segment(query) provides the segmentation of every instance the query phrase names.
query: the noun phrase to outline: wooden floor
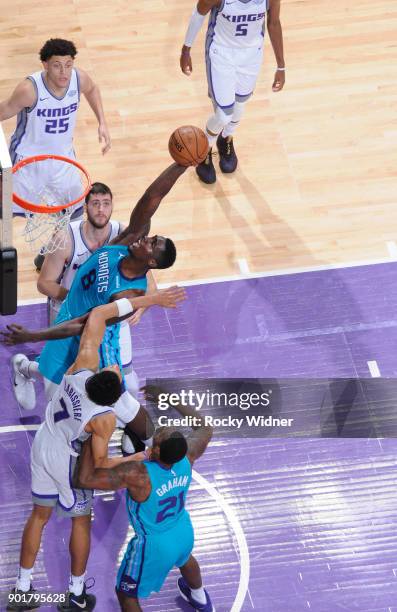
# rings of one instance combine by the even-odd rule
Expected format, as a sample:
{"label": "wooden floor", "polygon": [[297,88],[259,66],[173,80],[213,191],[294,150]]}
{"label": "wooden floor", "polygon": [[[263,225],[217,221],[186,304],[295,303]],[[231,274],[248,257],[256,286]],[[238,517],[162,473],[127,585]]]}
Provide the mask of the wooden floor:
{"label": "wooden floor", "polygon": [[[153,223],[153,231],[174,237],[180,254],[175,267],[156,276],[163,282],[238,274],[238,259],[246,259],[250,269],[257,272],[304,266],[314,266],[387,257],[386,242],[397,240],[396,114],[397,100],[397,5],[394,0],[282,0],[282,19],[288,80],[284,91],[277,94],[270,92],[275,63],[268,39],[264,65],[254,98],[250,102],[235,141],[240,163],[234,176],[221,176],[215,186],[202,186],[190,169],[164,201]],[[88,168],[93,179],[109,183],[115,194],[116,216],[123,220],[146,187],[169,163],[167,144],[170,132],[179,125],[191,123],[203,126],[210,109],[206,91],[203,51],[204,28],[193,50],[194,74],[188,79],[179,71],[178,56],[193,2],[156,0],[139,2],[115,0],[110,4],[104,0],[56,0],[52,2],[15,0],[3,13],[0,22],[0,99],[5,98],[20,79],[40,67],[36,53],[47,38],[60,36],[74,40],[79,49],[77,64],[91,73],[100,86],[113,141],[112,151],[102,159],[96,137],[96,121],[84,100],[81,106],[75,140],[78,157]],[[20,260],[20,298],[37,297],[30,250],[16,237]],[[12,133],[14,119],[3,124],[8,136]]]}

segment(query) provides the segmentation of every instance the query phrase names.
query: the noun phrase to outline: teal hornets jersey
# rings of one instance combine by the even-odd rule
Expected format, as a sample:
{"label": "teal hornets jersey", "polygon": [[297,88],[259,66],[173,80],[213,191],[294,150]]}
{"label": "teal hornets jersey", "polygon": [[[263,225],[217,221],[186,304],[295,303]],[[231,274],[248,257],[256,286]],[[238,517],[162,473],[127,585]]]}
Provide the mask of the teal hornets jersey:
{"label": "teal hornets jersey", "polygon": [[138,536],[164,533],[180,525],[184,527],[187,518],[190,524],[189,516],[185,508],[186,495],[190,485],[192,472],[191,465],[187,457],[174,464],[171,469],[166,469],[154,461],[143,461],[148,472],[151,483],[151,492],[147,500],[141,503],[136,502],[132,499],[127,490],[127,510],[131,524]]}
{"label": "teal hornets jersey", "polygon": [[[61,307],[54,324],[63,322],[84,315],[95,307],[110,302],[113,294],[127,290],[141,290],[146,292],[147,286],[146,274],[132,279],[124,276],[120,269],[121,260],[129,254],[128,247],[119,245],[108,245],[99,249],[78,269],[68,294]],[[75,336],[67,338],[47,341],[41,353],[39,360],[39,370],[41,375],[59,385],[67,369],[74,363],[78,353],[80,338]],[[99,350],[100,368],[115,364],[121,365],[119,346],[119,333],[120,323],[107,328]]]}
{"label": "teal hornets jersey", "polygon": [[120,245],[107,245],[97,250],[77,271],[67,296],[61,307],[56,323],[83,315],[95,307],[111,302],[112,295],[122,291],[134,289],[146,292],[147,286],[147,280],[145,275],[131,279],[124,276],[120,269],[121,260],[129,255],[128,247]]}

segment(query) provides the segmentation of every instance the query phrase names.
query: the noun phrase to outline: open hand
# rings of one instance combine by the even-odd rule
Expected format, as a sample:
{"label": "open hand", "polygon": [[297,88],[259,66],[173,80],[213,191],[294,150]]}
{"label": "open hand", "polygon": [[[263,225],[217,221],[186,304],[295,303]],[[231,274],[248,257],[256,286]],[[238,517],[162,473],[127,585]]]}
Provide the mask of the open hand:
{"label": "open hand", "polygon": [[142,316],[146,310],[146,308],[140,308],[136,310],[135,310],[133,314],[127,319],[126,320],[130,326],[133,326],[138,324]]}
{"label": "open hand", "polygon": [[149,402],[157,404],[158,402],[159,396],[164,393],[166,393],[164,389],[158,386],[154,385],[146,385],[139,389],[143,392],[145,400]]}
{"label": "open hand", "polygon": [[11,324],[6,326],[9,332],[4,331],[0,331],[0,341],[5,344],[10,346],[27,342],[31,339],[31,332],[26,328],[20,325],[16,324]]}
{"label": "open hand", "polygon": [[184,288],[176,286],[175,286],[159,291],[155,295],[154,293],[155,304],[167,308],[175,308],[177,305],[177,303],[185,300],[187,296]]}

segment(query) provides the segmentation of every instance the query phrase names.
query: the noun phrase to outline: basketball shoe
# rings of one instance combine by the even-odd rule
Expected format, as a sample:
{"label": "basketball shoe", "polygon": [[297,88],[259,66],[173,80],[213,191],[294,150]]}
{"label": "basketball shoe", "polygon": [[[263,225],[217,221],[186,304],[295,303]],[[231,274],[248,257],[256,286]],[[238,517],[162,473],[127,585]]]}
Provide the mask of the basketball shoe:
{"label": "basketball shoe", "polygon": [[206,159],[202,162],[196,166],[196,172],[200,179],[202,181],[207,184],[211,184],[215,183],[216,179],[216,173],[212,158],[213,153],[211,148],[210,148],[207,155]]}
{"label": "basketball shoe", "polygon": [[21,370],[21,366],[25,360],[28,362],[28,358],[24,354],[20,353],[13,356],[11,360],[13,375],[13,391],[16,399],[19,405],[26,410],[34,410],[36,403],[36,397],[34,383],[34,379],[24,375]]}
{"label": "basketball shoe", "polygon": [[30,610],[35,609],[40,607],[40,601],[34,601],[34,594],[38,595],[37,591],[30,585],[29,591],[23,591],[16,588],[12,589],[8,596],[8,603],[6,609],[7,611],[24,610]]}
{"label": "basketball shoe", "polygon": [[189,603],[196,611],[203,612],[216,612],[208,593],[205,589],[206,603],[204,604],[200,603],[193,598],[191,594],[191,590],[186,581],[183,577],[179,577],[177,582],[178,588],[183,599]]}
{"label": "basketball shoe", "polygon": [[86,586],[84,585],[83,591],[81,595],[77,596],[69,591],[66,594],[66,598],[65,602],[58,604],[57,610],[61,612],[75,612],[79,610],[87,611],[91,612],[95,607],[96,603],[96,599],[95,595],[89,594],[86,593]]}
{"label": "basketball shoe", "polygon": [[216,142],[220,158],[219,163],[220,168],[223,173],[231,173],[235,171],[238,163],[238,159],[235,152],[233,142],[233,137],[229,136],[225,138],[220,133]]}

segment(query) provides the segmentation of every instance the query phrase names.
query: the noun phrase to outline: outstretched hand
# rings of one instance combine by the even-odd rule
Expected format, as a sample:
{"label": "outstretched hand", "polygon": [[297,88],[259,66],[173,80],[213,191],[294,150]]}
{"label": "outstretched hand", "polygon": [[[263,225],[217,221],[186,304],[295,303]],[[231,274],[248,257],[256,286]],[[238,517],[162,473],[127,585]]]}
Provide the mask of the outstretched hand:
{"label": "outstretched hand", "polygon": [[0,331],[0,341],[4,344],[11,346],[22,343],[27,342],[31,339],[31,334],[29,330],[20,325],[16,324],[11,324],[6,326],[8,331]]}
{"label": "outstretched hand", "polygon": [[167,308],[176,308],[178,302],[184,301],[186,298],[186,292],[184,288],[176,286],[171,287],[163,290],[159,290],[155,296],[155,303],[160,306]]}

